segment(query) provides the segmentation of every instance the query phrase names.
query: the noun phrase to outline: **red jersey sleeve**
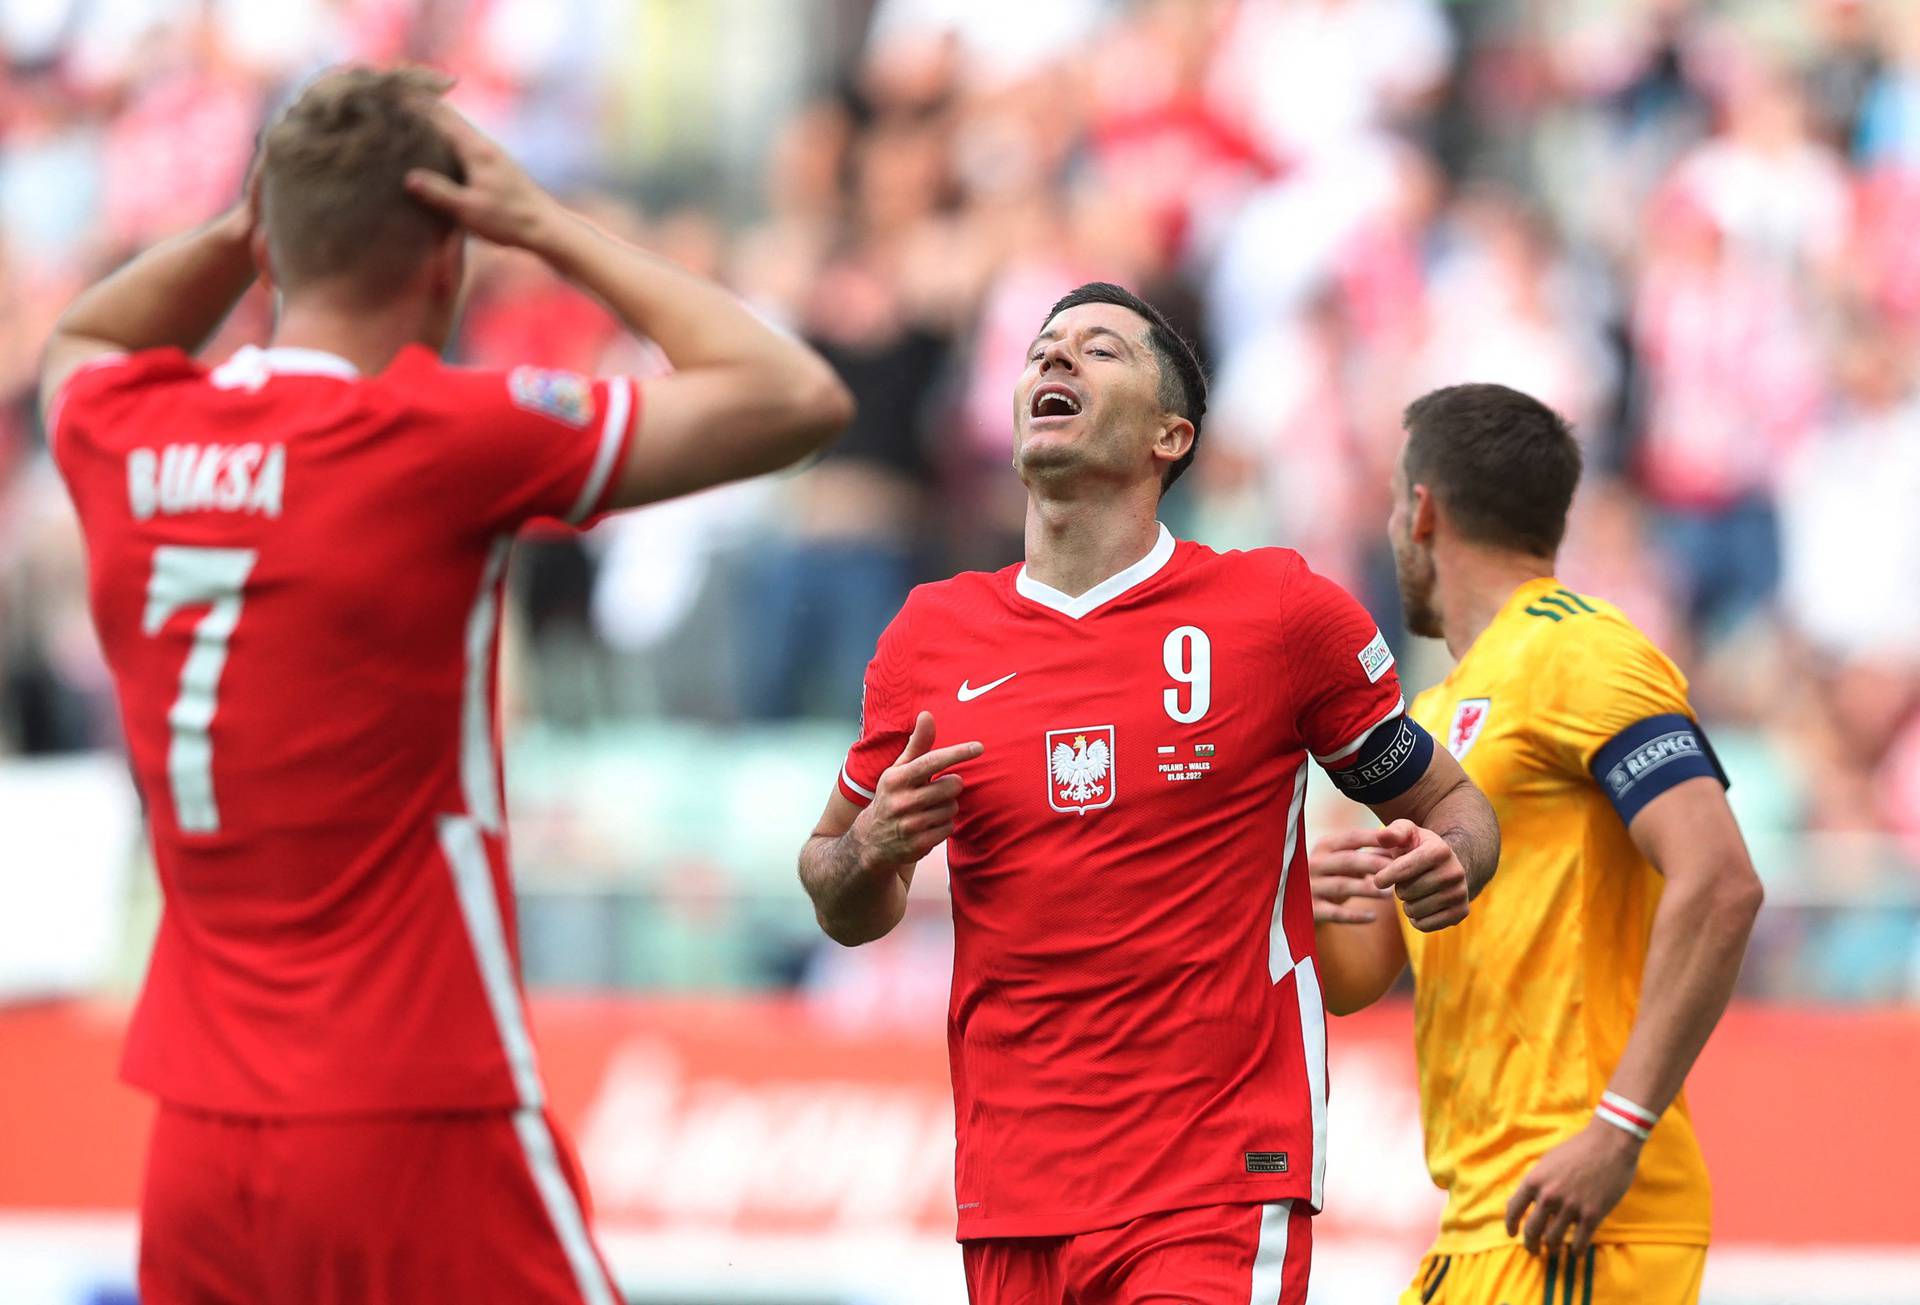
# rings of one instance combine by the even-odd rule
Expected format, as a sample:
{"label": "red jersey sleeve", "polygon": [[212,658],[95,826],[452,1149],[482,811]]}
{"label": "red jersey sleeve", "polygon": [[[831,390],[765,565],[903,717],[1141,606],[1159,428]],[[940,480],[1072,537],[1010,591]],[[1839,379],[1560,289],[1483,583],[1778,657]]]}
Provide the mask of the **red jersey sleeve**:
{"label": "red jersey sleeve", "polygon": [[62,452],[63,439],[70,428],[87,423],[107,393],[156,370],[169,370],[192,366],[186,356],[175,348],[138,353],[106,352],[90,359],[71,372],[56,392],[48,413],[46,434],[49,450],[57,467],[65,468]]}
{"label": "red jersey sleeve", "polygon": [[512,531],[532,519],[553,518],[578,526],[586,524],[605,510],[605,499],[639,421],[639,385],[625,377],[594,379],[571,372],[524,367],[507,372],[445,370],[439,373],[457,391],[451,395],[461,430],[455,457],[456,487],[491,526]]}
{"label": "red jersey sleeve", "polygon": [[880,775],[898,759],[908,740],[917,711],[911,688],[910,598],[879,638],[874,658],[869,662],[863,682],[859,734],[846,759],[838,782],[841,793],[863,808],[873,800]]}
{"label": "red jersey sleeve", "polygon": [[1339,585],[1313,572],[1302,560],[1295,558],[1288,572],[1283,606],[1283,638],[1300,735],[1315,760],[1330,771],[1352,763],[1367,738],[1378,726],[1403,714],[1405,707],[1393,655],[1371,615]]}

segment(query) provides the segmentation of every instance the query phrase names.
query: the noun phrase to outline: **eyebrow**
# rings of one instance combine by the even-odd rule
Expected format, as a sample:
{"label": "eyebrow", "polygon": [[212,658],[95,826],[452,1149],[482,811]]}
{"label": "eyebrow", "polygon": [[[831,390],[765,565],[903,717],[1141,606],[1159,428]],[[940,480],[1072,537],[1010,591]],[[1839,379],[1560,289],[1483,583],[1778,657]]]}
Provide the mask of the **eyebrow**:
{"label": "eyebrow", "polygon": [[[1130,351],[1135,349],[1134,343],[1115,329],[1100,324],[1086,329],[1086,336],[1104,335],[1112,338]],[[1033,345],[1058,339],[1062,333],[1057,329],[1049,327],[1036,336],[1029,348],[1030,353]]]}

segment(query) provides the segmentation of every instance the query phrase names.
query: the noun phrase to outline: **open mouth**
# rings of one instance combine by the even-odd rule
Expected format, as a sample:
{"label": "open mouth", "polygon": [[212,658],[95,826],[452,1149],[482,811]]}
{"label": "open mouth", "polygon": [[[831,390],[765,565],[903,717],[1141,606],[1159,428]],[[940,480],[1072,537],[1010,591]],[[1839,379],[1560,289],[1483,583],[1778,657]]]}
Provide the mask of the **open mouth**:
{"label": "open mouth", "polygon": [[1081,413],[1081,403],[1077,395],[1066,385],[1057,382],[1037,387],[1030,398],[1030,417],[1034,419],[1069,417]]}

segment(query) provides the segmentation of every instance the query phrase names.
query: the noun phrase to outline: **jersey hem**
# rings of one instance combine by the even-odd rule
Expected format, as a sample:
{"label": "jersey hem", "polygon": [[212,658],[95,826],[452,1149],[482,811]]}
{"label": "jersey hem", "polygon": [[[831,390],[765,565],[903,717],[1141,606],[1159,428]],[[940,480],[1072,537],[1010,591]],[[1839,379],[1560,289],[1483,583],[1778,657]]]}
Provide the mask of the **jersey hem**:
{"label": "jersey hem", "polygon": [[1310,1187],[1303,1178],[1263,1183],[1222,1183],[1108,1206],[1058,1212],[971,1217],[961,1213],[955,1239],[960,1242],[999,1238],[1073,1235],[1113,1228],[1144,1216],[1208,1206],[1261,1205],[1284,1200],[1299,1200],[1312,1211]]}
{"label": "jersey hem", "polygon": [[529,1111],[538,1112],[543,1107],[505,1106],[406,1106],[351,1108],[290,1112],[205,1107],[155,1095],[155,1105],[159,1110],[211,1120],[270,1123],[276,1124],[331,1123],[359,1120],[440,1120],[494,1118],[507,1119]]}
{"label": "jersey hem", "polygon": [[513,1091],[465,1096],[455,1094],[411,1100],[400,1099],[385,1101],[344,1099],[324,1104],[275,1104],[169,1091],[133,1072],[122,1072],[120,1081],[151,1097],[162,1107],[207,1115],[256,1119],[307,1119],[378,1116],[507,1113],[526,1108]]}

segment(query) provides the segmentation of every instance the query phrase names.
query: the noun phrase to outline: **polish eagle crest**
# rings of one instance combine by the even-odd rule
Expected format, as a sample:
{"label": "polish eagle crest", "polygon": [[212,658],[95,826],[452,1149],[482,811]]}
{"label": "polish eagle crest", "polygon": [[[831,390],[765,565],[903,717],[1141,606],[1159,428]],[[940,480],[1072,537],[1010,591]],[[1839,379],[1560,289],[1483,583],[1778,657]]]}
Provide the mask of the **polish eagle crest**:
{"label": "polish eagle crest", "polygon": [[1082,811],[1111,804],[1113,792],[1112,772],[1113,766],[1112,726],[1048,732],[1047,738],[1051,805],[1060,810]]}

